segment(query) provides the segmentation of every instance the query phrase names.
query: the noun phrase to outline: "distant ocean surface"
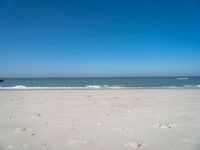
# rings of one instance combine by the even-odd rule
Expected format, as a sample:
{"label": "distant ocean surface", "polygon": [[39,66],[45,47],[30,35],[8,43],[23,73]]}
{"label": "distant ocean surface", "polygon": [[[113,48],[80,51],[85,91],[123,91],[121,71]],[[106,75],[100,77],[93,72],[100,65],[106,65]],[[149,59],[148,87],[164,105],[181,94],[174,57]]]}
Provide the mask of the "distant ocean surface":
{"label": "distant ocean surface", "polygon": [[0,83],[0,88],[1,90],[6,89],[115,89],[148,88],[200,88],[200,77],[97,77],[99,78],[91,77],[88,77],[84,78],[3,78],[4,82]]}

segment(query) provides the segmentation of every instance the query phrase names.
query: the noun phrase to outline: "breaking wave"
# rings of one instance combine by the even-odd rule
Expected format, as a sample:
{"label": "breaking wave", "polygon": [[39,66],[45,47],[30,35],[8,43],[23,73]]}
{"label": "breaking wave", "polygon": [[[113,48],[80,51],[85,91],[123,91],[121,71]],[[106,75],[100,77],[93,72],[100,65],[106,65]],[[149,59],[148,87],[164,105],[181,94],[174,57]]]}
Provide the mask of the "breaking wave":
{"label": "breaking wave", "polygon": [[180,78],[177,78],[177,80],[188,80],[190,78],[184,77]]}
{"label": "breaking wave", "polygon": [[84,90],[91,89],[180,89],[178,88],[183,89],[200,88],[200,85],[192,85],[176,86],[170,86],[154,87],[132,87],[120,86],[116,86],[100,85],[89,85],[81,87],[44,87],[36,86],[38,87],[33,87],[22,85],[15,85],[17,86],[8,87],[4,87],[0,86],[0,90],[55,90],[53,89],[58,90],[82,90],[86,89]]}
{"label": "breaking wave", "polygon": [[21,90],[25,89],[30,90],[34,89],[32,90],[38,90],[42,89],[40,90],[44,90],[47,89],[45,90],[52,89],[120,89],[124,87],[112,86],[113,87],[106,85],[89,85],[82,87],[42,87],[38,86],[36,87],[32,87],[21,85],[15,85],[17,86],[7,87],[0,87],[0,91],[2,89],[12,90],[13,88],[13,90],[17,89]]}

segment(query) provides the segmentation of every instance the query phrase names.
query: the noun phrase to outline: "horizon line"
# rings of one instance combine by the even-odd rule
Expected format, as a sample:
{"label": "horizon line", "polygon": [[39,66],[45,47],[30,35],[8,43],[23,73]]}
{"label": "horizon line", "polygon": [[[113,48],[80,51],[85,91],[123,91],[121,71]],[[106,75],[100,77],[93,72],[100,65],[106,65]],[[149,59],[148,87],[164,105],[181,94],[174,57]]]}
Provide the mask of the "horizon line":
{"label": "horizon line", "polygon": [[175,75],[177,76],[173,75],[168,75],[170,76],[39,76],[35,77],[37,76],[33,77],[35,76],[31,77],[33,76],[22,77],[24,76],[20,77],[0,77],[0,79],[8,78],[12,79],[13,78],[160,78],[158,77],[163,78],[165,78],[170,77],[168,78],[173,77],[171,78],[176,77],[200,77],[200,75],[185,75],[179,76]]}

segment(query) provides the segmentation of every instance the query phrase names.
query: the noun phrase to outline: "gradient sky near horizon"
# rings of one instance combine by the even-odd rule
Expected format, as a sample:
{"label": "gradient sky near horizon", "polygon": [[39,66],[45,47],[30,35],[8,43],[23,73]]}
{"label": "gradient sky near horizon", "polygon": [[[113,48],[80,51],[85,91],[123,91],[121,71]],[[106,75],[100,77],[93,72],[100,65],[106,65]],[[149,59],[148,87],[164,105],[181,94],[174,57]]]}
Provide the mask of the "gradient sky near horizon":
{"label": "gradient sky near horizon", "polygon": [[200,76],[200,0],[194,0],[116,0],[34,0],[0,0],[0,77],[47,77],[90,76],[187,76],[191,75]]}

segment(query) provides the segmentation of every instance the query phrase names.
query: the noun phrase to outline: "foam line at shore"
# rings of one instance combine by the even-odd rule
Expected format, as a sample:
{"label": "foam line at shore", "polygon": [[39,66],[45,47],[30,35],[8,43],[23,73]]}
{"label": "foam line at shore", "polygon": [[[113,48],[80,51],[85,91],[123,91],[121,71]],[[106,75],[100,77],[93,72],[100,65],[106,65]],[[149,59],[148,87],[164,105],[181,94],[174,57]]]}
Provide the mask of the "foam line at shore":
{"label": "foam line at shore", "polygon": [[0,87],[0,90],[52,90],[50,89],[54,90],[55,89],[60,90],[64,89],[62,90],[80,90],[84,89],[82,90],[91,89],[177,89],[182,88],[180,89],[185,89],[200,88],[200,85],[193,85],[177,86],[172,86],[156,87],[130,87],[116,86],[100,85],[88,85],[84,87],[38,87],[40,86],[36,87],[32,87],[21,85],[15,85],[17,86],[7,87]]}

